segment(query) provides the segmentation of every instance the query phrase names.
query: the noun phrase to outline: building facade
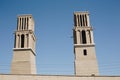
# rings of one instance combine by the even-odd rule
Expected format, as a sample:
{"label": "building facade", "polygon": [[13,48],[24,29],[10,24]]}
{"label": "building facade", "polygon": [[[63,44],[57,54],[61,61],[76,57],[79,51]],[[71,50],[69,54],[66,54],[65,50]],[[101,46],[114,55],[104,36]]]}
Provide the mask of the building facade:
{"label": "building facade", "polygon": [[0,80],[120,80],[120,76],[100,76],[99,73],[97,61],[95,50],[95,46],[93,36],[93,30],[90,24],[89,15],[89,13],[87,12],[75,12],[74,15],[74,27],[73,31],[74,39],[74,46],[75,64],[75,74],[73,75],[40,75],[36,74],[36,67],[35,56],[36,58],[35,49],[35,43],[36,41],[34,33],[34,21],[32,15],[22,15],[18,16],[17,21],[17,29],[15,32],[15,40],[13,52],[13,57],[11,67],[11,74],[0,74]]}

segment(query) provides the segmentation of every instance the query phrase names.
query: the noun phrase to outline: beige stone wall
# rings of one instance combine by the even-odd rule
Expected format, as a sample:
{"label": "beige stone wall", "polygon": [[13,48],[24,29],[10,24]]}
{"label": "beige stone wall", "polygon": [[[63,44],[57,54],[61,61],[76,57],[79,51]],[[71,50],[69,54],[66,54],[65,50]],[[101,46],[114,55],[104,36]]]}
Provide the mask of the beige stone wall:
{"label": "beige stone wall", "polygon": [[28,49],[24,50],[26,49],[21,49],[21,52],[20,50],[16,51],[18,50],[14,51],[13,56],[13,58],[11,68],[11,74],[17,74],[15,73],[20,74],[36,74],[36,70],[35,57],[32,51],[30,50],[32,49]]}
{"label": "beige stone wall", "polygon": [[[78,75],[94,75],[92,74],[97,75],[98,75],[99,71],[98,73],[98,67],[97,62],[96,55],[92,53],[95,53],[95,47],[94,46],[86,47],[79,47],[79,46],[75,48],[75,52],[76,50],[75,55],[75,72],[76,70],[75,74]],[[88,52],[87,56],[84,56],[83,53],[83,49],[86,49]]]}
{"label": "beige stone wall", "polygon": [[93,76],[69,76],[71,75],[65,76],[54,76],[40,75],[8,75],[10,74],[6,75],[2,75],[1,73],[0,78],[0,80],[120,80],[120,76],[95,76],[97,77]]}

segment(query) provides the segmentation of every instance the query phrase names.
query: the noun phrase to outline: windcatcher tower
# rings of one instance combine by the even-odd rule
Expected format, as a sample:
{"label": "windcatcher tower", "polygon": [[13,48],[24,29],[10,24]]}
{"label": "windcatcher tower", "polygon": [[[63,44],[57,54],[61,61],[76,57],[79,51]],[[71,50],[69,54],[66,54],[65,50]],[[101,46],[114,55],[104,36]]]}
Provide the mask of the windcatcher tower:
{"label": "windcatcher tower", "polygon": [[89,15],[89,13],[87,12],[75,12],[74,15],[74,27],[73,31],[74,39],[74,46],[75,62],[75,75],[79,76],[82,75],[98,75],[98,66],[96,57],[95,46],[93,36],[93,30],[90,24]]}
{"label": "windcatcher tower", "polygon": [[36,41],[34,33],[34,21],[32,15],[20,15],[19,17],[18,15],[17,22],[17,30],[16,30],[14,35],[15,35],[14,47],[13,52],[13,58],[11,68],[11,74],[36,74],[36,70],[35,57],[36,57],[35,50],[35,43]]}

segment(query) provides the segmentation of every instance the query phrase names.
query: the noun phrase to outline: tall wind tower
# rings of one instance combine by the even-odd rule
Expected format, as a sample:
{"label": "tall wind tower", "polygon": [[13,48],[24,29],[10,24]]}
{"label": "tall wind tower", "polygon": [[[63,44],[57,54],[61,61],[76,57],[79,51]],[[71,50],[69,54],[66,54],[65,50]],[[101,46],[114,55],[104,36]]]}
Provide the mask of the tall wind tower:
{"label": "tall wind tower", "polygon": [[89,15],[89,13],[87,12],[75,12],[74,15],[74,27],[73,31],[74,39],[74,49],[75,61],[74,65],[75,63],[75,75],[79,75],[77,76],[84,75],[96,75],[100,74],[98,72],[98,66],[96,57],[95,46],[93,36],[93,30],[90,24]]}
{"label": "tall wind tower", "polygon": [[35,58],[36,60],[35,56],[36,58],[35,49],[35,45],[36,39],[34,33],[34,21],[32,15],[20,15],[19,17],[18,15],[17,22],[17,29],[14,34],[15,36],[14,45],[13,52],[13,56],[11,68],[11,74],[36,74],[36,65]]}

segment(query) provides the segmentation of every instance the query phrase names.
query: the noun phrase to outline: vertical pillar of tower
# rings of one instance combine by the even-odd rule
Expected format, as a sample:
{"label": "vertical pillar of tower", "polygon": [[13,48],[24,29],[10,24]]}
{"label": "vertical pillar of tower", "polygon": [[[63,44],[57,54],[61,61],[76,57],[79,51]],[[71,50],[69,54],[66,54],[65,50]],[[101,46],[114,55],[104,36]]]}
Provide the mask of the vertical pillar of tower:
{"label": "vertical pillar of tower", "polygon": [[24,30],[24,16],[22,19],[22,30]]}
{"label": "vertical pillar of tower", "polygon": [[29,48],[29,34],[27,34],[27,48]]}
{"label": "vertical pillar of tower", "polygon": [[[77,44],[80,44],[80,37],[77,37]],[[76,36],[80,36],[80,31],[76,31]]]}
{"label": "vertical pillar of tower", "polygon": [[17,30],[19,30],[20,22],[20,18],[18,18],[18,24],[17,22],[18,25]]}
{"label": "vertical pillar of tower", "polygon": [[17,19],[19,19],[18,24],[18,30],[20,30],[20,18]]}
{"label": "vertical pillar of tower", "polygon": [[19,23],[18,25],[19,21],[19,18],[17,18],[17,31],[18,29]]}
{"label": "vertical pillar of tower", "polygon": [[25,22],[26,26],[25,24],[25,30],[27,30],[27,17],[25,17],[26,24]]}
{"label": "vertical pillar of tower", "polygon": [[91,37],[91,43],[94,44],[94,40],[93,33],[94,32],[90,31]]}
{"label": "vertical pillar of tower", "polygon": [[31,41],[31,35],[29,35],[29,47],[32,48],[32,41],[31,43],[32,39]]}
{"label": "vertical pillar of tower", "polygon": [[89,30],[87,30],[86,33],[87,43],[90,44],[90,35],[89,37],[90,33],[89,35]]}
{"label": "vertical pillar of tower", "polygon": [[16,33],[15,36],[16,34],[16,39],[15,44],[16,44],[14,48],[18,48],[18,43],[19,37]]}
{"label": "vertical pillar of tower", "polygon": [[74,26],[74,31],[76,31],[76,35],[74,35],[74,39],[75,38],[77,37],[77,41],[75,45],[74,43],[75,62],[75,75],[98,75],[98,68],[96,56],[95,49],[95,45],[93,40],[93,36],[92,27],[90,25],[89,17],[89,13],[87,12],[76,12],[73,14],[77,16],[77,17],[75,21],[78,21],[78,23],[77,23],[79,27]]}
{"label": "vertical pillar of tower", "polygon": [[[36,56],[35,51],[35,47],[32,46],[36,46],[31,44],[35,44],[36,39],[35,38],[34,31],[33,27],[34,29],[34,25],[30,25],[30,23],[34,24],[34,21],[32,15],[21,15],[19,16],[18,17],[19,21],[18,21],[17,25],[18,23],[18,28],[15,32],[16,37],[15,38],[16,41],[15,42],[16,45],[13,50],[13,56],[11,68],[11,74],[36,74],[36,65],[35,58]],[[31,22],[28,22],[30,18],[32,19]],[[28,28],[31,27],[33,28]],[[27,17],[27,21],[26,19]]]}
{"label": "vertical pillar of tower", "polygon": [[21,26],[20,24],[20,30],[22,30],[22,18],[20,16],[21,22],[20,21]]}
{"label": "vertical pillar of tower", "polygon": [[87,23],[89,27],[90,25],[89,13],[87,16]]}
{"label": "vertical pillar of tower", "polygon": [[27,29],[28,31],[29,22],[29,18],[27,16]]}

